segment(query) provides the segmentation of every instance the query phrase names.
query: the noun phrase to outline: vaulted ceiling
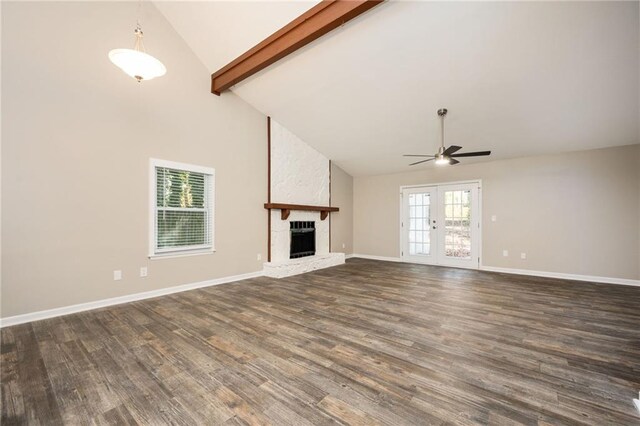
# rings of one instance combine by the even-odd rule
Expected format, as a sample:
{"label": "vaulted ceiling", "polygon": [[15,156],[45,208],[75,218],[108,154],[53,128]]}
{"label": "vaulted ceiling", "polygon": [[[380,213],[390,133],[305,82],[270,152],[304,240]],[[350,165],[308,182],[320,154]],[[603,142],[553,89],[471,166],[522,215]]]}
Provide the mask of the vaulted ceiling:
{"label": "vaulted ceiling", "polygon": [[[446,144],[462,145],[465,151],[491,149],[495,159],[640,143],[640,31],[638,2],[393,2],[386,2],[232,88],[235,93],[264,113],[271,116],[354,176],[409,171],[404,153],[435,153],[440,140],[436,109],[448,107]],[[314,5],[315,2],[161,2],[155,3],[212,73]]]}

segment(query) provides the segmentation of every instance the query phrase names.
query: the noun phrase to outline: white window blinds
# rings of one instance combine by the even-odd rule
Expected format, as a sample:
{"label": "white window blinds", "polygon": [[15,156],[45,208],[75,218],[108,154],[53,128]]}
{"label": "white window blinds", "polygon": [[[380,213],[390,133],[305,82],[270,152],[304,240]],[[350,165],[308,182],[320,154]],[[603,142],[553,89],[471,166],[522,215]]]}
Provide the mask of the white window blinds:
{"label": "white window blinds", "polygon": [[153,254],[160,254],[187,251],[212,250],[213,246],[213,231],[212,191],[213,171],[207,173],[197,166],[180,165],[183,167],[170,167],[165,164],[154,164],[155,182],[155,197]]}

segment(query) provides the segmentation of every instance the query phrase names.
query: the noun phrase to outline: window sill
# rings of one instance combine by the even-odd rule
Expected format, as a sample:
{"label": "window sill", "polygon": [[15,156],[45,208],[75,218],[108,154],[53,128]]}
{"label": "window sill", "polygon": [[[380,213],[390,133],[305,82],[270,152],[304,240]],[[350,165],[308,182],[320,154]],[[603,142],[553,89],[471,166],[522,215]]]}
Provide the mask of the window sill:
{"label": "window sill", "polygon": [[214,249],[206,249],[202,250],[198,250],[181,252],[170,252],[158,254],[154,254],[147,256],[151,260],[157,260],[171,258],[175,258],[195,256],[206,255],[214,254],[216,250]]}

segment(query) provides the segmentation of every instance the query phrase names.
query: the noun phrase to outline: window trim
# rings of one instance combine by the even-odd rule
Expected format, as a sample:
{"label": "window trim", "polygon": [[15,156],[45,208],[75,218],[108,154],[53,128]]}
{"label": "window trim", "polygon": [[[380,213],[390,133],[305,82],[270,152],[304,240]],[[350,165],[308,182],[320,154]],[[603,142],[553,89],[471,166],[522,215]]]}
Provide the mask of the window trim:
{"label": "window trim", "polygon": [[[215,220],[215,169],[208,167],[153,158],[149,158],[149,204],[148,208],[149,212],[148,249],[148,255],[149,259],[171,258],[207,254],[211,254],[215,252],[215,232],[214,228]],[[211,241],[210,245],[199,247],[164,249],[156,252],[157,226],[156,220],[157,208],[156,168],[163,167],[208,175],[210,192],[208,197],[209,215],[209,230]]]}

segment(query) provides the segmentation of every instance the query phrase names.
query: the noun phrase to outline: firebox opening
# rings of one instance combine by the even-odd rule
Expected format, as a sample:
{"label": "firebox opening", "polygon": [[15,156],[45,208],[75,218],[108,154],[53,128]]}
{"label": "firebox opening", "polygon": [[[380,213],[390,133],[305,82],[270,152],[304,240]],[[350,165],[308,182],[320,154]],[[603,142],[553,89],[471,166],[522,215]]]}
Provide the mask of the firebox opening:
{"label": "firebox opening", "polygon": [[311,221],[292,221],[290,224],[290,259],[316,255],[315,254],[315,222]]}

